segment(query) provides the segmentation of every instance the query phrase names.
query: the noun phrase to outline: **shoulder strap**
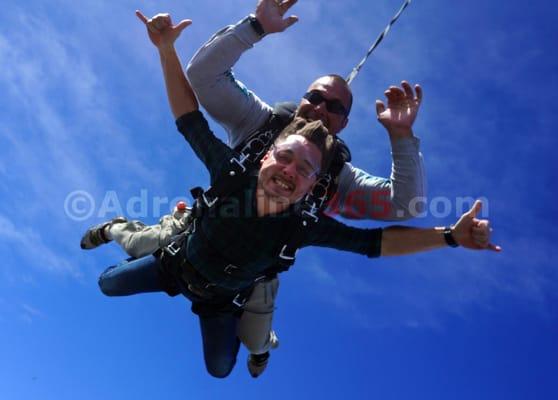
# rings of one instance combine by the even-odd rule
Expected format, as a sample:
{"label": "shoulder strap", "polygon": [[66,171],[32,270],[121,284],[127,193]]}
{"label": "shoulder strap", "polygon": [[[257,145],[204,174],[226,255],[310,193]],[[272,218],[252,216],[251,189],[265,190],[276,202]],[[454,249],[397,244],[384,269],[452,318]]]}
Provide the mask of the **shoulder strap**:
{"label": "shoulder strap", "polygon": [[192,192],[197,204],[194,211],[194,216],[199,216],[205,208],[210,208],[215,205],[218,201],[222,200],[241,187],[246,183],[249,176],[248,171],[257,168],[259,162],[283,128],[290,123],[296,110],[296,103],[276,103],[271,115],[264,125],[255,132],[246,140],[234,148],[236,155],[231,158],[230,163],[230,169],[217,178],[213,185],[205,191],[199,189],[194,187],[195,194]]}
{"label": "shoulder strap", "polygon": [[271,275],[286,271],[294,264],[297,251],[300,247],[308,229],[311,229],[319,220],[320,215],[326,207],[329,200],[337,190],[338,184],[338,178],[342,168],[346,162],[350,161],[351,157],[350,151],[346,145],[341,139],[337,138],[335,146],[335,151],[334,158],[327,172],[321,175],[314,185],[312,189],[297,206],[297,217],[288,241],[283,246],[277,260],[276,264],[266,270],[266,275]]}

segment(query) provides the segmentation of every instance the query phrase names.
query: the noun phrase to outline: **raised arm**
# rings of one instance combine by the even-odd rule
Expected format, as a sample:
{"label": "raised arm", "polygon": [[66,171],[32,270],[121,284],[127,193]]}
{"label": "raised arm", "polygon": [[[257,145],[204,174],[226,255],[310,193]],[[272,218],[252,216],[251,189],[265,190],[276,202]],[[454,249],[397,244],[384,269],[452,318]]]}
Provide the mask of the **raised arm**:
{"label": "raised arm", "polygon": [[227,159],[231,157],[232,150],[217,138],[211,131],[204,117],[198,109],[198,103],[190,85],[184,74],[180,61],[174,49],[174,43],[184,28],[191,24],[191,20],[183,20],[175,26],[168,14],[158,14],[149,20],[139,11],[135,11],[138,18],[146,25],[149,37],[152,43],[158,48],[168,97],[171,109],[176,121],[177,127],[196,154],[209,170],[212,183],[220,173],[222,166]]}
{"label": "raised arm", "polygon": [[408,82],[403,81],[400,88],[392,86],[385,92],[387,99],[387,108],[381,100],[376,101],[377,119],[386,128],[392,148],[392,167],[391,174],[389,179],[373,176],[347,163],[342,170],[339,179],[338,197],[330,204],[328,212],[337,213],[347,218],[354,219],[403,220],[411,218],[422,212],[426,193],[426,180],[422,156],[419,150],[420,140],[413,135],[412,126],[416,118],[422,99],[422,88],[416,84],[414,90]]}
{"label": "raised arm", "polygon": [[228,26],[218,32],[196,52],[187,67],[187,75],[200,102],[212,118],[224,127],[229,136],[229,143],[233,148],[241,142],[255,130],[264,124],[271,114],[272,108],[244,86],[242,82],[236,79],[232,71],[233,67],[245,51],[251,48],[266,34],[282,31],[295,22],[297,18],[293,16],[285,19],[281,16],[297,1],[285,1],[279,4],[273,0],[259,0],[256,10],[256,15],[246,18],[235,25]]}
{"label": "raised arm", "polygon": [[169,14],[158,14],[150,19],[146,17],[138,10],[135,14],[146,26],[150,40],[158,50],[162,67],[168,98],[172,113],[176,119],[185,114],[198,110],[198,103],[190,85],[184,74],[181,64],[174,47],[174,43],[184,29],[193,22],[190,20],[182,20],[178,24],[174,25]]}

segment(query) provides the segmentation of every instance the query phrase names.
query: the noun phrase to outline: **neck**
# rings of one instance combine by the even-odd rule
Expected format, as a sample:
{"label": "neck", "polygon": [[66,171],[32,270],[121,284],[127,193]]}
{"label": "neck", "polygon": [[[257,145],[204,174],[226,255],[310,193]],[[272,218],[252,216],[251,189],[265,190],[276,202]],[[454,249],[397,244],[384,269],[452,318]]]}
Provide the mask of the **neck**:
{"label": "neck", "polygon": [[271,215],[280,213],[284,211],[288,208],[290,204],[283,199],[267,196],[262,189],[258,187],[256,192],[257,210],[257,214],[259,218],[266,215]]}

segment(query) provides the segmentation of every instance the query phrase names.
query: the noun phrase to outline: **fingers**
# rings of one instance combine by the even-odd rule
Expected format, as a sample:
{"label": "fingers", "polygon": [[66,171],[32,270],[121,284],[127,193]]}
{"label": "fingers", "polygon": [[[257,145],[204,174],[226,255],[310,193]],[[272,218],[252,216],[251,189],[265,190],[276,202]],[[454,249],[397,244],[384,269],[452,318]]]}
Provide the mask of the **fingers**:
{"label": "fingers", "polygon": [[479,227],[472,227],[471,230],[471,236],[475,244],[482,248],[487,248],[489,244],[490,234],[487,226],[483,226]]}
{"label": "fingers", "polygon": [[499,252],[503,251],[502,250],[502,248],[500,246],[489,243],[487,248],[492,251]]}
{"label": "fingers", "polygon": [[285,20],[284,21],[284,26],[283,30],[285,30],[294,24],[298,21],[298,17],[293,15],[294,16],[290,16]]}
{"label": "fingers", "polygon": [[420,102],[422,101],[423,95],[422,87],[418,84],[415,85],[416,99],[419,103]]}
{"label": "fingers", "polygon": [[377,116],[379,119],[381,112],[382,114],[385,110],[386,109],[384,103],[380,100],[376,100],[376,110]]}
{"label": "fingers", "polygon": [[[419,102],[419,104],[422,100],[422,88],[417,83],[415,86],[415,91],[413,91],[413,89],[409,83],[409,82],[405,80],[401,82],[401,85],[405,93],[406,99],[410,102]],[[415,92],[416,90],[416,94],[415,96]]]}
{"label": "fingers", "polygon": [[401,88],[394,86],[390,86],[384,93],[388,100],[388,105],[395,105],[399,104],[403,105],[409,105],[413,103],[420,103],[422,100],[422,88],[417,84],[413,89],[409,82],[405,80],[401,82]]}
{"label": "fingers", "polygon": [[187,19],[179,22],[174,28],[177,29],[178,33],[182,32],[186,27],[192,24],[192,20]]}
{"label": "fingers", "polygon": [[148,20],[148,19],[140,10],[136,10],[135,13],[138,18],[145,24],[147,24]]}
{"label": "fingers", "polygon": [[471,228],[471,235],[474,242],[479,248],[483,249],[487,249],[492,251],[499,252],[502,250],[500,246],[490,243],[490,237],[492,230],[490,227],[490,222],[487,220],[481,220],[477,221],[476,225]]}
{"label": "fingers", "polygon": [[472,207],[467,213],[468,216],[473,218],[477,216],[477,215],[480,211],[482,207],[482,203],[480,200],[476,200]]}
{"label": "fingers", "polygon": [[390,86],[390,88],[383,93],[386,97],[388,101],[388,107],[394,106],[404,100],[405,96],[404,92],[399,88],[395,86]]}
{"label": "fingers", "polygon": [[156,15],[148,21],[149,26],[150,25],[157,30],[160,31],[170,26],[172,26],[172,22],[169,14],[163,14],[161,13]]}
{"label": "fingers", "polygon": [[415,99],[415,95],[411,86],[407,81],[403,81],[402,80],[401,85],[405,93],[407,100],[413,100]]}
{"label": "fingers", "polygon": [[286,0],[282,1],[277,1],[278,6],[285,12],[289,9],[295,4],[296,4],[298,0]]}

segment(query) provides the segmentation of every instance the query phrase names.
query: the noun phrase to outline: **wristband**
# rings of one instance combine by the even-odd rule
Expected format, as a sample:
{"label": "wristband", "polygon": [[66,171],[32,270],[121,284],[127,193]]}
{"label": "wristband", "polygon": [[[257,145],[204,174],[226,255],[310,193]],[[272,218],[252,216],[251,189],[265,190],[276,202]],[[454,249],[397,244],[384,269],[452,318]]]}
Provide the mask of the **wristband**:
{"label": "wristband", "polygon": [[454,248],[459,246],[452,234],[451,227],[450,225],[449,227],[445,227],[443,233],[444,239],[448,246],[452,247]]}
{"label": "wristband", "polygon": [[261,37],[265,36],[265,32],[261,24],[254,15],[249,15],[248,18],[248,20],[250,24],[256,33]]}

